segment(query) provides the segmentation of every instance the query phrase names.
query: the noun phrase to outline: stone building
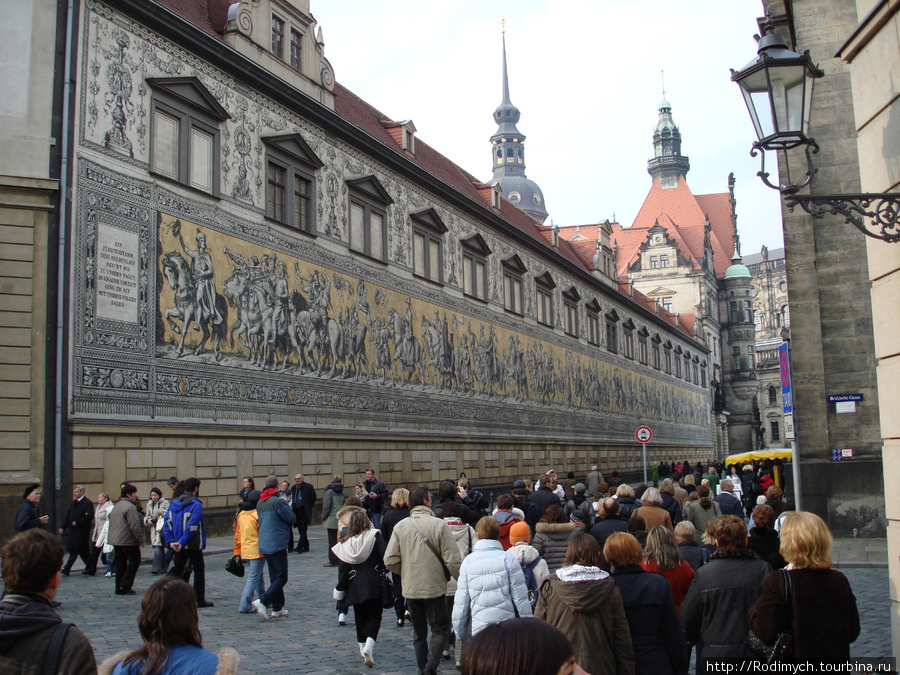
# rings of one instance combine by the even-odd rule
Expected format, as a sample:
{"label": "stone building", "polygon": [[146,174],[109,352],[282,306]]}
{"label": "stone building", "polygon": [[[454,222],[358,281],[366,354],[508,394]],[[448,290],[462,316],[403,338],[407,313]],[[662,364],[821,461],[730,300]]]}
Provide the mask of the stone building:
{"label": "stone building", "polygon": [[763,245],[761,252],[744,256],[744,262],[751,276],[753,288],[753,309],[756,343],[756,370],[759,384],[755,412],[759,419],[758,442],[763,446],[771,448],[788,447],[791,442],[786,439],[781,392],[781,379],[778,348],[790,335],[790,316],[784,248],[770,250]]}
{"label": "stone building", "polygon": [[[693,325],[696,333],[710,351],[709,360],[716,440],[715,455],[719,458],[759,447],[760,420],[757,406],[758,388],[753,304],[760,291],[740,255],[733,176],[729,176],[727,192],[695,196],[688,185],[689,158],[682,153],[682,135],[672,113],[672,104],[663,98],[652,137],[653,157],[647,162],[652,185],[631,227],[624,227],[617,223],[559,227],[560,235],[581,250],[596,249],[599,261],[602,251],[610,250],[618,279],[655,302],[658,307]],[[604,245],[604,227],[608,232],[609,243]]]}
{"label": "stone building", "polygon": [[[413,121],[388,118],[336,82],[308,1],[85,0],[77,6],[70,33],[61,30],[61,54],[71,53],[72,89],[49,88],[36,103],[71,101],[55,146],[66,151],[66,162],[38,156],[33,165],[69,179],[58,207],[51,202],[55,183],[28,183],[47,202],[29,211],[28,228],[10,215],[1,236],[29,239],[16,250],[36,262],[16,268],[29,299],[3,300],[3,334],[28,344],[4,357],[30,359],[30,366],[3,365],[4,379],[22,379],[18,404],[3,418],[20,432],[5,435],[0,454],[1,523],[10,523],[24,484],[39,477],[54,485],[44,503],[58,516],[72,481],[113,492],[123,479],[136,483],[142,496],[169,476],[202,478],[206,506],[224,513],[235,504],[240,476],[288,475],[301,470],[320,488],[336,473],[353,482],[370,466],[389,485],[436,481],[463,471],[484,486],[557,467],[586,470],[593,461],[625,472],[639,467],[635,427],[650,424],[658,456],[698,459],[711,455],[709,350],[686,315],[667,311],[615,277],[609,243],[586,255],[501,195],[500,185],[481,183],[419,138]],[[44,414],[55,386],[52,349],[21,323],[52,324],[59,307],[60,396],[58,417]],[[55,264],[56,249],[65,292],[59,304],[39,273]],[[9,184],[22,180],[15,166],[5,165]],[[54,64],[45,61],[31,77],[47,76]],[[55,227],[37,223],[47,212]]]}
{"label": "stone building", "polygon": [[[794,214],[784,213],[786,256],[795,351],[811,350],[800,341],[801,325],[818,284],[820,297],[831,300],[824,313],[844,326],[842,333],[824,338],[820,351],[805,355],[806,376],[816,374],[808,367],[813,364],[829,378],[837,379],[842,389],[866,394],[855,415],[835,415],[833,410],[819,411],[816,434],[832,433],[832,423],[853,444],[854,460],[812,472],[828,486],[840,489],[840,494],[814,501],[805,507],[828,515],[833,528],[857,527],[865,534],[882,533],[886,518],[889,558],[895,561],[900,553],[900,502],[893,487],[900,479],[897,457],[900,444],[900,419],[892,412],[900,379],[900,331],[894,310],[900,293],[900,249],[897,244],[866,238],[839,216],[813,220],[796,208]],[[815,82],[809,129],[821,149],[815,160],[819,172],[810,186],[811,194],[897,193],[900,185],[900,106],[896,94],[896,73],[900,72],[900,7],[885,0],[844,0],[779,2],[766,0],[763,8],[775,18],[779,33],[796,52],[808,50],[826,76]],[[900,570],[890,565],[892,653],[900,653]],[[795,277],[803,278],[803,303],[795,302]],[[897,235],[895,204],[893,222],[887,214],[886,233]],[[884,490],[875,479],[883,465]],[[843,274],[839,260],[850,266]],[[847,357],[847,364],[841,368],[838,360]],[[858,458],[856,448],[865,450]]]}
{"label": "stone building", "polygon": [[[874,337],[871,268],[865,237],[838,215],[814,218],[798,207],[791,211],[782,206],[792,359],[794,418],[801,461],[803,507],[824,516],[835,533],[844,534],[856,529],[863,537],[884,535],[884,491],[871,479],[882,471],[882,430],[878,402],[887,400],[878,388],[876,342]],[[812,97],[809,132],[821,148],[813,159],[817,172],[807,191],[814,195],[860,193],[860,158],[870,153],[857,152],[857,126],[866,127],[857,108],[861,97],[869,96],[851,82],[850,66],[835,55],[873,5],[868,2],[859,14],[853,0],[779,2],[766,0],[762,7],[773,18],[777,32],[795,52],[809,51],[813,61],[826,74],[815,81]],[[853,413],[840,413],[828,395],[862,394]],[[791,156],[793,176],[801,175],[806,168],[802,150]],[[833,449],[852,448],[854,458],[833,463]],[[870,102],[866,109],[867,121],[877,108]],[[748,57],[753,56],[753,43],[748,41]],[[884,190],[891,186],[881,181]]]}

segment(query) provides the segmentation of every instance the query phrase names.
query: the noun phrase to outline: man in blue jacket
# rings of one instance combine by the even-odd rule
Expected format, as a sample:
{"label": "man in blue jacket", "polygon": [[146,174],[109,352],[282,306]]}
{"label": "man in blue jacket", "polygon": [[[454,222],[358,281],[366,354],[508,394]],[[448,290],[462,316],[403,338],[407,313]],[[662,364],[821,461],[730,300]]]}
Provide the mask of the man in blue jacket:
{"label": "man in blue jacket", "polygon": [[296,519],[291,507],[278,496],[278,477],[271,475],[266,478],[265,487],[257,505],[257,514],[259,527],[258,538],[259,552],[265,556],[270,580],[270,585],[259,599],[251,603],[261,618],[268,620],[267,607],[272,607],[271,617],[287,616],[288,612],[284,607],[285,601],[283,589],[288,579],[288,559],[287,554],[292,525]]}
{"label": "man in blue jacket", "polygon": [[205,567],[203,553],[206,543],[206,531],[202,516],[203,506],[199,498],[199,487],[201,483],[199,479],[192,477],[184,481],[184,492],[172,501],[166,514],[164,525],[164,536],[170,547],[175,553],[172,567],[169,574],[188,581],[190,573],[185,573],[185,565],[189,559],[193,568],[195,593],[198,608],[212,607],[215,603],[205,600]]}

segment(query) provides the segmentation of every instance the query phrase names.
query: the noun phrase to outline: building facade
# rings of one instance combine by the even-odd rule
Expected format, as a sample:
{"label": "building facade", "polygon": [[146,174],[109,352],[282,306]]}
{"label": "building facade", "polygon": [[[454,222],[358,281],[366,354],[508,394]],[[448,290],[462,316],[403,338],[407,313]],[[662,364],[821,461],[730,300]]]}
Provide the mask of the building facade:
{"label": "building facade", "polygon": [[[143,495],[170,475],[201,477],[207,507],[224,511],[235,503],[240,476],[304,472],[312,484],[323,487],[336,472],[351,481],[371,467],[389,485],[432,482],[464,471],[481,484],[502,483],[555,466],[583,470],[596,461],[624,472],[639,468],[635,427],[651,424],[658,457],[706,458],[711,452],[708,350],[689,325],[585,262],[574,247],[502,196],[499,186],[478,182],[417,137],[414,123],[386,117],[336,82],[307,1],[197,4],[186,0],[86,0],[76,10],[68,37],[72,57],[71,194],[59,216],[67,225],[62,357],[64,393],[54,444],[21,456],[5,452],[6,512],[16,509],[22,484],[41,477],[52,460],[61,478],[49,506],[59,512],[72,481],[112,492],[123,479],[135,483]],[[51,293],[33,301],[49,307]],[[46,246],[61,245],[51,231]]]}

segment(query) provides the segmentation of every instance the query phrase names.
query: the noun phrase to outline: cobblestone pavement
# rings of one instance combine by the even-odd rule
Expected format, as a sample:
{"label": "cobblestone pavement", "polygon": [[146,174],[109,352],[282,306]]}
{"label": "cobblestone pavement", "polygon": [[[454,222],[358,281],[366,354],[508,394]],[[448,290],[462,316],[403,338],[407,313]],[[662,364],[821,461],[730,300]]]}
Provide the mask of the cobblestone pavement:
{"label": "cobblestone pavement", "polygon": [[[255,614],[242,614],[237,611],[244,580],[224,572],[224,565],[231,552],[207,555],[207,598],[216,603],[214,608],[200,610],[200,625],[205,647],[213,651],[229,646],[241,653],[241,673],[314,673],[347,675],[359,673],[416,674],[411,625],[398,628],[392,611],[386,610],[375,652],[375,669],[364,667],[356,642],[352,611],[347,627],[339,627],[331,594],[336,578],[336,569],[323,567],[326,557],[325,530],[310,527],[311,553],[290,554],[289,580],[286,589],[288,617],[263,621]],[[63,603],[60,613],[64,620],[76,622],[92,642],[99,662],[116,652],[134,649],[141,644],[136,624],[141,594],[155,578],[149,574],[149,565],[142,565],[135,584],[136,596],[115,596],[112,578],[81,576],[79,565],[70,578],[64,578],[58,597]],[[852,568],[841,570],[849,579],[858,602],[862,623],[862,633],[850,650],[853,656],[888,656],[891,648],[887,569]],[[440,673],[455,673],[454,660],[442,662]],[[218,538],[209,549],[224,551],[227,540]]]}

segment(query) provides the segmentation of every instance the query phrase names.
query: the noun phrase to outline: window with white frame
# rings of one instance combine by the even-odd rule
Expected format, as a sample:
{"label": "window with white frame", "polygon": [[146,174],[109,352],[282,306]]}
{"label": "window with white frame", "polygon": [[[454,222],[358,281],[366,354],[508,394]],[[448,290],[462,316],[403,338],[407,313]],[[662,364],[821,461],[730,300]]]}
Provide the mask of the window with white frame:
{"label": "window with white frame", "polygon": [[538,322],[548,326],[553,326],[554,321],[553,304],[553,291],[555,284],[549,273],[545,273],[535,278],[536,308],[536,318]]}
{"label": "window with white frame", "polygon": [[486,301],[488,296],[487,281],[487,262],[491,252],[483,238],[478,233],[461,242],[463,262],[463,290],[465,295],[479,300]]}
{"label": "window with white frame", "polygon": [[650,256],[650,269],[658,269],[659,265],[659,261],[658,256],[654,255]]}
{"label": "window with white frame", "polygon": [[180,78],[153,78],[146,80],[152,90],[151,111],[150,168],[151,172],[195,189],[218,196],[220,168],[220,123],[231,117],[212,95],[195,77]]}
{"label": "window with white frame", "polygon": [[662,305],[665,310],[669,312],[673,312],[673,301],[672,297],[663,297],[662,300]]}
{"label": "window with white frame", "polygon": [[437,283],[443,283],[443,237],[448,230],[433,208],[410,215],[412,225],[413,243],[413,272],[418,276]]}
{"label": "window with white frame", "polygon": [[669,256],[666,254],[661,254],[660,257],[660,268],[668,268],[669,266]]}
{"label": "window with white frame", "polygon": [[349,245],[351,249],[369,257],[383,262],[387,262],[387,208],[393,201],[381,184],[373,175],[359,179],[347,181],[349,192]]}
{"label": "window with white frame", "polygon": [[262,138],[266,148],[266,217],[298,230],[309,233],[315,233],[315,173],[323,164],[299,134]]}

